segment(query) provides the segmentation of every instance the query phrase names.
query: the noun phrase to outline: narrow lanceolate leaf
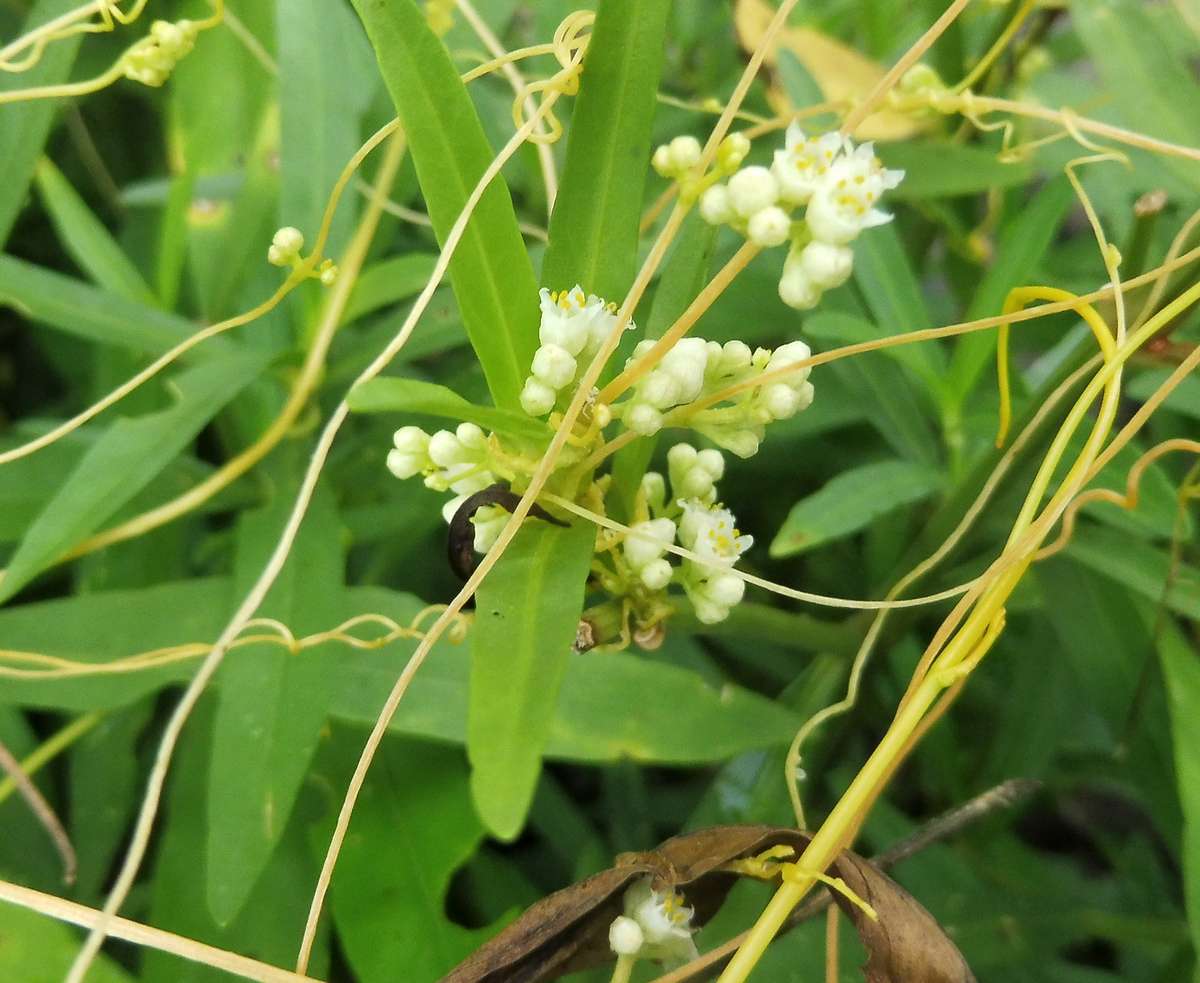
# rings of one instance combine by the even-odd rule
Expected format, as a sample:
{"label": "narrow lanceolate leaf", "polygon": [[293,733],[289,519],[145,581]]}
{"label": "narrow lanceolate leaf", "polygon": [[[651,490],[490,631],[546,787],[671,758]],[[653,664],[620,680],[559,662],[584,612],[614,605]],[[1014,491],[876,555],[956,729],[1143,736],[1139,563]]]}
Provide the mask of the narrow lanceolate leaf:
{"label": "narrow lanceolate leaf", "polygon": [[1195,752],[1200,745],[1200,660],[1194,647],[1170,619],[1165,619],[1158,645],[1158,650],[1168,696],[1177,783],[1184,820],[1182,865],[1186,905],[1193,946],[1200,953],[1200,759]]}
{"label": "narrow lanceolate leaf", "polygon": [[104,226],[54,164],[44,157],[37,166],[36,175],[38,190],[55,226],[61,244],[81,268],[100,286],[129,300],[153,305],[156,299],[137,269]]}
{"label": "narrow lanceolate leaf", "polygon": [[[65,978],[79,947],[79,937],[72,927],[51,917],[0,901],[0,979],[36,983]],[[133,977],[103,955],[88,973],[88,979],[94,983],[133,983]]]}
{"label": "narrow lanceolate leaf", "polygon": [[[1115,101],[1124,123],[1136,131],[1191,147],[1200,145],[1200,119],[1195,112],[1200,86],[1185,61],[1175,55],[1142,0],[1072,0],[1072,21],[1106,84],[1107,96]],[[1172,156],[1161,158],[1164,165],[1192,188],[1200,187],[1200,163]]]}
{"label": "narrow lanceolate leaf", "polygon": [[490,430],[534,441],[548,442],[550,431],[544,423],[523,413],[473,404],[444,386],[413,379],[389,377],[378,377],[352,390],[348,401],[351,409],[357,412],[424,414],[459,422],[468,421]]}
{"label": "narrow lanceolate leaf", "polygon": [[577,630],[595,535],[594,527],[583,523],[564,529],[531,519],[478,590],[473,636],[467,750],[472,765],[471,788],[478,811],[488,828],[497,836],[509,840],[519,832],[533,796],[560,689]]}
{"label": "narrow lanceolate leaf", "polygon": [[549,226],[549,241],[542,272],[542,283],[551,289],[564,289],[578,283],[587,291],[619,303],[633,279],[637,258],[638,229],[650,154],[651,125],[656,105],[656,92],[662,67],[669,0],[601,0],[584,64],[580,90],[573,112],[562,184]]}
{"label": "narrow lanceolate leaf", "polygon": [[[179,343],[197,330],[196,325],[181,317],[92,286],[79,280],[6,255],[0,255],[0,305],[12,307],[29,319],[86,340],[123,347],[142,354],[158,355]],[[208,340],[188,354],[185,358],[201,358],[228,353],[233,350],[231,339],[218,337]]]}
{"label": "narrow lanceolate leaf", "polygon": [[[1007,222],[1000,233],[992,264],[986,272],[969,305],[965,320],[973,320],[999,314],[1010,290],[1030,281],[1038,264],[1053,240],[1075,194],[1064,177],[1050,182],[1024,207]],[[960,407],[994,356],[997,332],[989,330],[961,336],[955,343],[947,383],[950,399]]]}
{"label": "narrow lanceolate leaf", "polygon": [[860,531],[881,515],[926,498],[939,487],[939,474],[932,469],[905,461],[886,461],[852,469],[837,476],[818,491],[795,504],[771,545],[770,552],[773,557],[790,556]]}
{"label": "narrow lanceolate leaf", "polygon": [[172,380],[175,402],[170,408],[142,417],[118,420],[89,449],[56,494],[51,497],[18,546],[0,583],[0,600],[7,599],[86,536],[100,527],[178,455],[233,396],[258,375],[267,360],[262,356],[240,355],[199,365]]}
{"label": "narrow lanceolate leaf", "polygon": [[[280,173],[280,224],[298,227],[308,236],[315,238],[329,194],[343,167],[360,144],[359,123],[378,81],[370,66],[370,52],[351,11],[342,3],[330,3],[326,0],[276,0],[276,15],[280,84],[281,136],[280,156],[289,164]],[[357,196],[349,194],[341,204],[334,217],[326,255],[337,256],[344,245],[357,208]]]}
{"label": "narrow lanceolate leaf", "polygon": [[[446,894],[454,871],[470,857],[485,833],[471,805],[467,769],[459,750],[412,742],[389,742],[381,748],[357,802],[348,838],[340,856],[332,890],[332,913],[345,954],[360,983],[393,983],[401,966],[404,978],[415,982],[438,979],[485,938],[488,930],[470,930],[452,921],[446,914]],[[361,740],[347,746],[356,757]]]}
{"label": "narrow lanceolate leaf", "polygon": [[[353,0],[377,55],[381,71],[404,127],[424,198],[438,239],[443,243],[493,156],[474,107],[444,47],[428,28],[423,11],[411,0]],[[519,394],[537,346],[537,283],[517,225],[511,198],[502,178],[497,176],[483,194],[450,265],[450,278],[468,334],[483,368],[494,401],[502,408],[519,409]]]}
{"label": "narrow lanceolate leaf", "polygon": [[[37,161],[40,156],[59,106],[59,100],[41,99],[3,105],[0,132],[0,247],[6,241],[24,201]],[[56,41],[47,47],[38,63],[27,71],[18,73],[0,72],[0,90],[8,91],[63,83],[68,79],[82,35],[75,35]],[[41,0],[34,4],[24,25],[25,31],[41,26],[77,6],[75,0]]]}
{"label": "narrow lanceolate leaf", "polygon": [[[243,908],[282,835],[326,718],[329,694],[334,677],[325,646],[294,653],[275,643],[240,647],[229,655],[219,673],[220,698],[215,716],[209,771],[206,865],[208,906],[217,924],[228,925]],[[328,494],[317,494],[284,567],[257,614],[283,622],[297,638],[330,629],[339,622],[343,570],[337,514]],[[261,572],[289,516],[303,464],[297,455],[275,471],[276,498],[263,509],[246,514],[238,525],[234,596],[243,597]]]}

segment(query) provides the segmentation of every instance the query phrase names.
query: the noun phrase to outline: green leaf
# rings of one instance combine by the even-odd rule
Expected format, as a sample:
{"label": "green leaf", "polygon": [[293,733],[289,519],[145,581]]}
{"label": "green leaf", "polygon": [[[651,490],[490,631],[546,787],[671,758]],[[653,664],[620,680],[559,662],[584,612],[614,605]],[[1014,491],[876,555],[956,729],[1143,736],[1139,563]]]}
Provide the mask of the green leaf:
{"label": "green leaf", "polygon": [[[938,445],[929,422],[923,397],[909,375],[904,372],[888,352],[915,346],[900,346],[887,351],[867,353],[832,363],[829,368],[866,410],[869,421],[902,457],[935,466],[939,459]],[[841,343],[880,337],[880,331],[870,322],[839,311],[815,314],[806,320],[805,327],[813,336],[833,339]],[[814,385],[820,386],[820,374],[814,377]]]}
{"label": "green leaf", "polygon": [[1166,618],[1158,643],[1158,652],[1167,688],[1178,790],[1184,817],[1182,869],[1185,891],[1185,899],[1193,947],[1200,953],[1200,759],[1195,751],[1200,747],[1200,657],[1176,624]]}
{"label": "green leaf", "polygon": [[[30,319],[79,338],[104,344],[121,346],[142,354],[159,355],[196,332],[196,325],[186,319],[116,295],[78,280],[7,255],[0,255],[0,303],[11,307]],[[230,339],[217,337],[207,341],[186,355],[185,360],[227,355],[235,349]]]}
{"label": "green leaf", "polygon": [[[1200,379],[1193,375],[1188,375],[1180,382],[1163,403],[1162,407],[1200,421]],[[1130,398],[1145,402],[1167,379],[1173,370],[1167,369],[1157,369],[1137,375],[1130,383],[1126,391]]]}
{"label": "green leaf", "polygon": [[978,194],[997,188],[1021,184],[1030,179],[1032,169],[1028,162],[1006,163],[999,160],[997,152],[980,146],[964,145],[942,140],[930,141],[914,141],[877,144],[876,151],[886,167],[904,170],[906,175],[900,185],[888,194],[889,199],[904,200],[939,198]]}
{"label": "green leaf", "polygon": [[484,830],[472,807],[466,764],[460,751],[392,739],[384,743],[376,757],[360,795],[332,884],[331,908],[339,939],[360,983],[394,983],[399,966],[410,983],[434,983],[491,934],[490,930],[469,930],[451,921],[446,914],[446,895],[453,872],[469,858],[484,836]]}
{"label": "green leaf", "polygon": [[[3,105],[3,124],[0,128],[0,161],[4,161],[4,179],[0,183],[0,247],[6,242],[24,201],[29,184],[60,105],[60,100],[41,99]],[[0,91],[10,91],[38,86],[60,84],[68,80],[82,34],[58,40],[47,46],[38,64],[27,71],[18,73],[0,72]],[[77,6],[74,0],[38,0],[29,12],[22,34],[52,20]]]}
{"label": "green leaf", "polygon": [[922,500],[935,492],[940,484],[940,474],[924,466],[904,461],[885,461],[844,471],[817,491],[796,503],[792,508],[770,547],[771,557],[790,556],[861,531],[880,516],[902,507]]}
{"label": "green leaf", "polygon": [[458,421],[472,422],[484,428],[542,443],[547,442],[550,432],[545,423],[521,412],[473,404],[446,387],[420,380],[392,377],[377,377],[355,388],[349,395],[348,402],[352,411],[368,413],[392,413],[423,414]]}
{"label": "green leaf", "polygon": [[[1164,548],[1133,539],[1127,533],[1082,524],[1075,532],[1065,553],[1094,571],[1121,584],[1127,589],[1155,603],[1165,600],[1171,610],[1194,619],[1200,619],[1200,570],[1185,563],[1179,563],[1172,572],[1170,558]],[[1166,591],[1169,582],[1172,588]]]}
{"label": "green leaf", "polygon": [[138,418],[117,420],[87,451],[64,484],[51,497],[18,546],[0,583],[0,600],[12,597],[21,587],[112,516],[187,447],[209,420],[263,369],[266,357],[244,355],[205,363],[173,378],[171,385],[177,399],[170,408]]}
{"label": "green leaf", "polygon": [[[80,946],[80,937],[74,928],[53,918],[0,901],[0,978],[22,983],[59,983],[66,975]],[[105,956],[101,955],[88,973],[88,979],[94,983],[133,983],[134,978]]]}
{"label": "green leaf", "polygon": [[562,183],[553,211],[541,280],[550,289],[567,289],[578,283],[588,292],[619,303],[633,280],[637,261],[640,215],[650,153],[651,129],[663,59],[669,0],[600,0],[572,116]]}
{"label": "green leaf", "polygon": [[498,837],[509,841],[519,832],[533,797],[561,683],[577,632],[595,540],[595,529],[586,522],[564,529],[533,520],[513,542],[477,591],[476,620],[472,635],[470,699],[467,733],[472,795],[484,823]]}
{"label": "green leaf", "polygon": [[[1029,282],[1050,245],[1075,198],[1073,190],[1064,177],[1050,182],[1024,207],[1003,226],[994,253],[994,261],[985,274],[969,305],[965,319],[969,321],[1000,314],[1009,290]],[[956,341],[947,380],[950,397],[959,407],[975,387],[989,360],[995,359],[996,331],[989,330],[962,336]]]}
{"label": "green leaf", "polygon": [[98,285],[129,300],[154,305],[155,297],[134,265],[117,244],[103,224],[49,159],[44,157],[36,168],[36,179],[39,192],[54,224],[63,248]]}
{"label": "green leaf", "polygon": [[[416,294],[424,287],[432,272],[436,261],[436,255],[416,252],[393,256],[366,267],[356,282],[350,296],[343,320],[348,324],[367,314]],[[423,325],[421,335],[428,325]]]}
{"label": "green leaf", "polygon": [[[433,226],[440,242],[444,242],[470,195],[494,156],[470,99],[443,45],[428,28],[423,11],[411,0],[353,0],[366,28],[404,129]],[[450,278],[470,338],[497,407],[519,410],[519,396],[537,345],[538,304],[537,283],[519,231],[511,198],[502,177],[497,176],[484,193],[450,263]]]}
{"label": "green leaf", "polygon": [[[854,276],[877,326],[876,337],[899,334],[934,326],[923,298],[920,285],[912,268],[906,251],[893,225],[889,224],[872,230],[855,242]],[[935,393],[943,386],[946,361],[939,341],[897,347],[889,350]]]}
{"label": "green leaf", "polygon": [[[1200,95],[1200,87],[1188,65],[1173,55],[1172,49],[1145,5],[1137,0],[1071,0],[1072,21],[1104,80],[1107,97],[1115,101],[1125,124],[1139,132],[1191,147],[1200,146],[1200,120],[1194,110]],[[1163,156],[1161,162],[1194,188],[1200,187],[1200,163],[1175,156]]]}
{"label": "green leaf", "polygon": [[[301,659],[279,644],[266,643],[237,649],[224,661],[219,674],[220,697],[215,717],[209,771],[206,871],[208,905],[217,924],[227,925],[241,912],[283,832],[327,716],[329,667],[319,650]],[[330,495],[318,490],[286,563],[256,616],[278,619],[299,637],[327,630],[338,623],[343,570],[337,514]],[[236,537],[235,596],[243,596],[261,572],[291,512],[303,462],[298,454],[274,470],[276,494],[268,506],[241,516]]]}
{"label": "green leaf", "polygon": [[[289,165],[281,171],[280,223],[297,227],[314,240],[331,191],[342,170],[360,144],[359,121],[370,100],[377,77],[369,71],[370,52],[357,22],[345,4],[322,0],[276,0],[281,128],[280,155]],[[325,255],[338,256],[347,239],[357,208],[359,196],[352,192],[346,195],[335,214]]]}

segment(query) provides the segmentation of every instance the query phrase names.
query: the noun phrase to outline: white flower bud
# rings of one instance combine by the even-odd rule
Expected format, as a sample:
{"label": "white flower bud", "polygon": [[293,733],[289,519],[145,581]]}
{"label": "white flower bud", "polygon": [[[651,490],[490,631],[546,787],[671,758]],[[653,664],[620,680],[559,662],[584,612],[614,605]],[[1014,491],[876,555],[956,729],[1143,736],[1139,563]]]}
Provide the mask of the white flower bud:
{"label": "white flower bud", "polygon": [[395,477],[403,480],[414,476],[422,471],[428,462],[427,455],[411,453],[392,448],[387,455],[386,463],[389,470]]}
{"label": "white flower bud", "polygon": [[394,447],[398,450],[405,453],[427,455],[430,439],[430,435],[417,426],[406,426],[397,430],[393,436]]}
{"label": "white flower bud", "polygon": [[798,401],[797,411],[801,411],[808,408],[812,403],[815,396],[815,391],[812,383],[806,381],[797,389]]}
{"label": "white flower bud", "polygon": [[854,255],[849,247],[836,245],[826,242],[814,240],[804,247],[797,259],[798,264],[812,284],[823,291],[835,288],[846,282],[852,272]]}
{"label": "white flower bud", "polygon": [[730,200],[728,188],[720,184],[716,184],[706,190],[701,197],[699,203],[699,210],[702,218],[709,224],[718,225],[730,222],[735,216]]}
{"label": "white flower bud", "polygon": [[718,481],[723,477],[725,469],[725,463],[723,455],[717,450],[709,448],[699,451],[696,460],[696,466],[705,470],[714,481]]}
{"label": "white flower bud", "polygon": [[442,506],[442,515],[445,522],[450,524],[458,510],[467,499],[468,495],[464,494],[460,494],[449,500]]}
{"label": "white flower bud", "polygon": [[644,942],[644,934],[637,921],[632,918],[622,915],[616,917],[610,925],[609,936],[610,948],[617,956],[636,956],[641,949]]}
{"label": "white flower bud", "polygon": [[[765,367],[767,371],[772,371],[804,361],[810,358],[812,354],[810,347],[803,341],[796,340],[785,344],[775,349]],[[798,370],[787,379],[790,385],[797,387],[808,378],[812,368],[807,366]]]}
{"label": "white flower bud", "polygon": [[651,162],[653,169],[662,177],[669,178],[673,176],[673,161],[669,145],[664,144],[657,147],[652,157]]}
{"label": "white flower bud", "polygon": [[791,219],[779,206],[770,206],[757,212],[750,217],[747,228],[747,234],[750,241],[759,247],[768,248],[781,245],[789,239],[791,228]]}
{"label": "white flower bud", "polygon": [[734,211],[743,218],[747,218],[760,211],[775,204],[779,196],[778,182],[767,168],[755,165],[744,168],[732,176],[728,184],[729,199]]}
{"label": "white flower bud", "polygon": [[790,307],[799,310],[809,310],[817,306],[823,293],[807,276],[798,264],[789,268],[786,264],[779,283],[778,292],[781,300]]}
{"label": "white flower bud", "polygon": [[507,521],[510,514],[500,506],[485,506],[478,509],[471,519],[474,529],[473,545],[475,552],[482,554],[487,552],[495,542]]}
{"label": "white flower bud", "polygon": [[697,398],[702,388],[708,355],[706,342],[702,338],[682,338],[673,348],[669,350],[660,363],[660,371],[668,374],[678,383],[679,391],[674,402],[687,403]]}
{"label": "white flower bud", "polygon": [[727,173],[731,173],[739,167],[749,152],[751,144],[749,139],[744,133],[736,132],[727,135],[718,147],[717,160],[718,168]]}
{"label": "white flower bud", "polygon": [[470,456],[455,434],[444,430],[439,430],[431,436],[428,448],[429,455],[434,464],[444,468],[469,461]]}
{"label": "white flower bud", "polygon": [[727,618],[729,613],[729,608],[714,602],[705,595],[696,593],[690,597],[697,620],[704,624],[715,624]]}
{"label": "white flower bud", "polygon": [[669,145],[670,156],[677,173],[692,168],[699,163],[702,152],[701,144],[694,136],[682,135],[674,138]]}
{"label": "white flower bud", "polygon": [[674,377],[665,371],[658,369],[650,372],[643,380],[638,390],[638,396],[647,403],[663,410],[679,403],[680,386]]}
{"label": "white flower bud", "polygon": [[464,447],[481,450],[486,449],[487,439],[483,430],[476,424],[469,422],[463,422],[456,428],[455,435],[459,441]]}
{"label": "white flower bud", "polygon": [[738,430],[723,434],[720,442],[722,446],[737,456],[744,459],[754,456],[758,451],[762,439],[753,430]]}
{"label": "white flower bud", "polygon": [[537,379],[530,376],[526,382],[519,397],[521,405],[525,412],[531,416],[540,417],[548,413],[554,406],[556,399],[556,391]]}
{"label": "white flower bud", "polygon": [[672,520],[665,518],[659,518],[637,523],[631,527],[631,531],[624,543],[624,554],[626,559],[634,569],[640,569],[663,555],[667,546],[675,540],[676,526]]}
{"label": "white flower bud", "polygon": [[651,510],[658,511],[663,507],[666,492],[664,477],[658,472],[648,471],[644,475],[640,484],[640,490]]}
{"label": "white flower bud", "polygon": [[576,359],[566,349],[554,344],[547,344],[541,346],[536,352],[532,361],[531,372],[535,378],[556,390],[563,388],[574,379],[577,367]]}
{"label": "white flower bud", "polygon": [[294,227],[282,227],[276,231],[273,237],[272,244],[280,249],[284,254],[296,255],[304,246],[304,235]]}
{"label": "white flower bud", "polygon": [[705,500],[714,492],[714,483],[712,477],[704,468],[694,467],[683,474],[680,481],[674,484],[675,493],[681,497]]}
{"label": "white flower bud", "polygon": [[663,421],[662,414],[654,407],[646,403],[632,404],[627,413],[626,420],[627,426],[635,432],[645,436],[653,435],[662,429]]}
{"label": "white flower bud", "polygon": [[796,390],[785,383],[776,383],[766,387],[762,395],[762,404],[773,420],[784,420],[793,416],[800,410],[800,397]]}
{"label": "white flower bud", "polygon": [[712,577],[707,581],[704,590],[707,596],[715,602],[729,608],[739,603],[743,599],[745,591],[745,581],[733,574],[721,574]]}
{"label": "white flower bud", "polygon": [[687,443],[681,442],[672,446],[668,452],[667,457],[669,467],[672,472],[678,471],[682,472],[692,467],[697,460],[698,452],[693,446]]}
{"label": "white flower bud", "polygon": [[641,569],[639,576],[644,585],[651,590],[663,590],[670,582],[675,571],[666,559],[659,559],[650,562]]}
{"label": "white flower bud", "polygon": [[322,268],[319,274],[319,279],[322,285],[327,286],[332,286],[337,280],[339,270],[336,265],[331,264]]}

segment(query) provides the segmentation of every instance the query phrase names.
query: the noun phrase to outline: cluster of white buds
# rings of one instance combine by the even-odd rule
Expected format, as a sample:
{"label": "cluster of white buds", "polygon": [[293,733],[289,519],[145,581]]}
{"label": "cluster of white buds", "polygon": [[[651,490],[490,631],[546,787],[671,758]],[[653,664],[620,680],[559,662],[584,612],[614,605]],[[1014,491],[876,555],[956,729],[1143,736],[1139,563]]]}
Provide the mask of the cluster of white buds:
{"label": "cluster of white buds", "polygon": [[[664,427],[666,411],[688,405],[737,385],[745,388],[731,398],[732,405],[697,412],[686,424],[742,458],[756,454],[768,423],[789,418],[812,404],[814,393],[807,367],[761,386],[752,385],[755,377],[810,358],[811,350],[800,340],[788,343],[773,351],[765,348],[754,350],[739,340],[722,344],[697,338],[683,338],[667,352],[658,365],[635,384],[631,398],[621,408],[622,419],[630,430],[648,436]],[[654,345],[651,341],[640,342],[626,365],[631,365]]]}
{"label": "cluster of white buds", "polygon": [[[711,224],[729,224],[758,246],[767,248],[792,242],[779,285],[780,298],[791,307],[804,310],[814,307],[824,292],[846,282],[854,265],[850,244],[863,230],[890,221],[892,216],[876,207],[884,191],[897,187],[905,173],[884,168],[870,142],[857,146],[848,138],[834,132],[808,138],[795,122],[788,127],[784,149],[776,150],[771,168],[751,165],[736,172],[725,185],[715,184],[700,198],[700,213]],[[804,207],[803,223],[794,220],[791,212]]]}
{"label": "cluster of white buds", "polygon": [[[406,426],[396,431],[393,438],[394,446],[387,456],[387,467],[397,478],[406,479],[421,474],[427,487],[436,491],[451,491],[455,495],[443,505],[442,516],[448,524],[467,497],[496,483],[498,479],[490,468],[490,449],[487,435],[477,425],[464,422],[453,431],[440,430],[430,435],[417,426]],[[475,550],[484,553],[491,546],[507,518],[507,513],[497,506],[485,506],[477,511],[472,519],[475,529]]]}
{"label": "cluster of white buds", "polygon": [[[305,240],[303,234],[294,227],[287,226],[277,230],[268,249],[267,258],[269,263],[275,266],[297,268],[303,261],[300,253],[303,248]],[[326,259],[320,265],[314,274],[324,286],[330,286],[336,281],[338,269],[331,259]]]}
{"label": "cluster of white buds", "polygon": [[695,137],[688,135],[677,136],[667,144],[661,145],[657,148],[652,157],[652,166],[660,176],[674,180],[683,179],[699,163],[702,153],[702,146]]}
{"label": "cluster of white buds", "polygon": [[652,590],[663,590],[673,579],[674,572],[662,554],[673,539],[707,563],[683,559],[679,579],[700,621],[709,624],[723,620],[744,595],[744,580],[727,571],[752,544],[754,539],[738,531],[733,514],[717,502],[716,482],[724,476],[725,462],[720,452],[712,449],[698,450],[687,443],[674,444],[667,456],[671,498],[668,502],[663,475],[649,471],[642,480],[641,493],[652,518],[633,525],[624,545],[625,558],[644,586]]}
{"label": "cluster of white buds", "polygon": [[638,880],[626,890],[623,900],[624,914],[614,919],[610,926],[609,939],[611,950],[619,956],[654,959],[673,964],[681,964],[697,957],[698,953],[692,935],[691,921],[695,910],[686,905],[682,896],[672,891],[660,892],[653,889],[650,877],[645,877]]}
{"label": "cluster of white buds", "polygon": [[[561,391],[568,387],[596,353],[611,330],[616,318],[614,306],[594,296],[587,295],[577,284],[573,289],[553,292],[544,288],[540,292],[541,319],[539,329],[540,346],[533,357],[531,370],[520,395],[521,406],[529,414],[538,418],[553,410]],[[631,320],[628,329],[635,327]]]}
{"label": "cluster of white buds", "polygon": [[733,173],[738,169],[750,150],[750,140],[743,133],[732,133],[725,137],[717,148],[714,172],[706,178],[696,173],[703,154],[702,146],[695,137],[683,134],[656,148],[651,160],[653,168],[660,176],[679,183],[684,195],[690,198],[698,194],[714,180]]}
{"label": "cluster of white buds", "polygon": [[184,19],[174,23],[161,20],[154,21],[151,26],[150,33],[129,48],[122,58],[122,70],[125,77],[150,87],[158,87],[163,85],[178,62],[192,50],[199,30],[196,22]]}

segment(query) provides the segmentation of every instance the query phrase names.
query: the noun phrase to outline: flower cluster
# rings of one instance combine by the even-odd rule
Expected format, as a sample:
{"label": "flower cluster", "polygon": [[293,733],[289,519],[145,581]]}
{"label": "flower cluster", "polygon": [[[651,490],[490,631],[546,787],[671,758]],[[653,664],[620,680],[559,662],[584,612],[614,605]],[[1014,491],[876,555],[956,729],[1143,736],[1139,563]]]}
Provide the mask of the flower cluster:
{"label": "flower cluster", "polygon": [[[812,309],[825,291],[845,283],[853,267],[853,253],[848,245],[864,230],[890,221],[891,216],[876,207],[884,191],[897,187],[905,173],[884,168],[869,142],[857,146],[848,138],[834,132],[808,137],[795,122],[788,127],[784,148],[775,152],[771,168],[755,165],[739,169],[726,184],[713,184],[700,199],[700,213],[711,224],[729,224],[763,249],[791,242],[779,286],[780,297],[788,305],[801,310]],[[804,207],[803,221],[794,221],[793,211]]]}
{"label": "flower cluster", "polygon": [[[300,254],[305,242],[303,234],[297,228],[286,226],[276,231],[267,255],[268,262],[279,267],[291,267],[295,269],[301,265],[303,261]],[[314,274],[324,286],[330,286],[336,281],[338,270],[332,260],[327,259],[322,262]]]}
{"label": "flower cluster", "polygon": [[697,957],[698,953],[692,935],[691,921],[695,910],[686,905],[682,896],[672,891],[660,892],[653,889],[650,877],[636,880],[626,891],[623,900],[624,914],[616,917],[610,926],[609,941],[612,951],[619,956],[654,959],[674,964],[681,964]]}
{"label": "flower cluster", "polygon": [[199,30],[196,22],[184,19],[174,23],[161,20],[154,21],[151,26],[150,33],[130,47],[122,58],[122,69],[125,77],[151,87],[158,87],[163,85],[178,62],[192,50]]}
{"label": "flower cluster", "polygon": [[[622,420],[629,429],[647,436],[658,432],[666,423],[665,412],[694,403],[737,386],[739,391],[725,401],[729,404],[689,414],[686,424],[739,457],[749,457],[758,451],[767,423],[792,417],[812,403],[814,392],[806,366],[784,377],[756,386],[756,378],[810,358],[812,352],[804,342],[794,341],[773,350],[762,348],[752,350],[740,340],[722,344],[697,338],[684,338],[668,351],[657,366],[639,380],[629,401],[620,408]],[[654,345],[648,341],[638,344],[626,366],[631,365]]]}
{"label": "flower cluster", "polygon": [[668,501],[663,475],[649,471],[643,478],[639,505],[649,517],[633,525],[623,545],[623,560],[638,581],[637,587],[653,592],[662,591],[674,580],[676,571],[664,556],[672,540],[697,555],[701,562],[683,558],[678,579],[701,622],[709,624],[724,620],[744,595],[745,582],[728,570],[753,543],[753,538],[738,531],[734,515],[717,501],[716,484],[724,474],[725,463],[721,453],[713,449],[699,450],[685,442],[672,446],[667,457],[671,496]]}
{"label": "flower cluster", "polygon": [[[533,357],[530,374],[520,395],[521,405],[528,414],[537,417],[544,416],[554,408],[561,393],[570,386],[596,353],[611,330],[616,318],[615,307],[594,296],[586,294],[577,284],[573,289],[554,292],[544,288],[540,291],[541,319],[539,329],[540,346]],[[628,329],[635,328],[631,320]]]}

